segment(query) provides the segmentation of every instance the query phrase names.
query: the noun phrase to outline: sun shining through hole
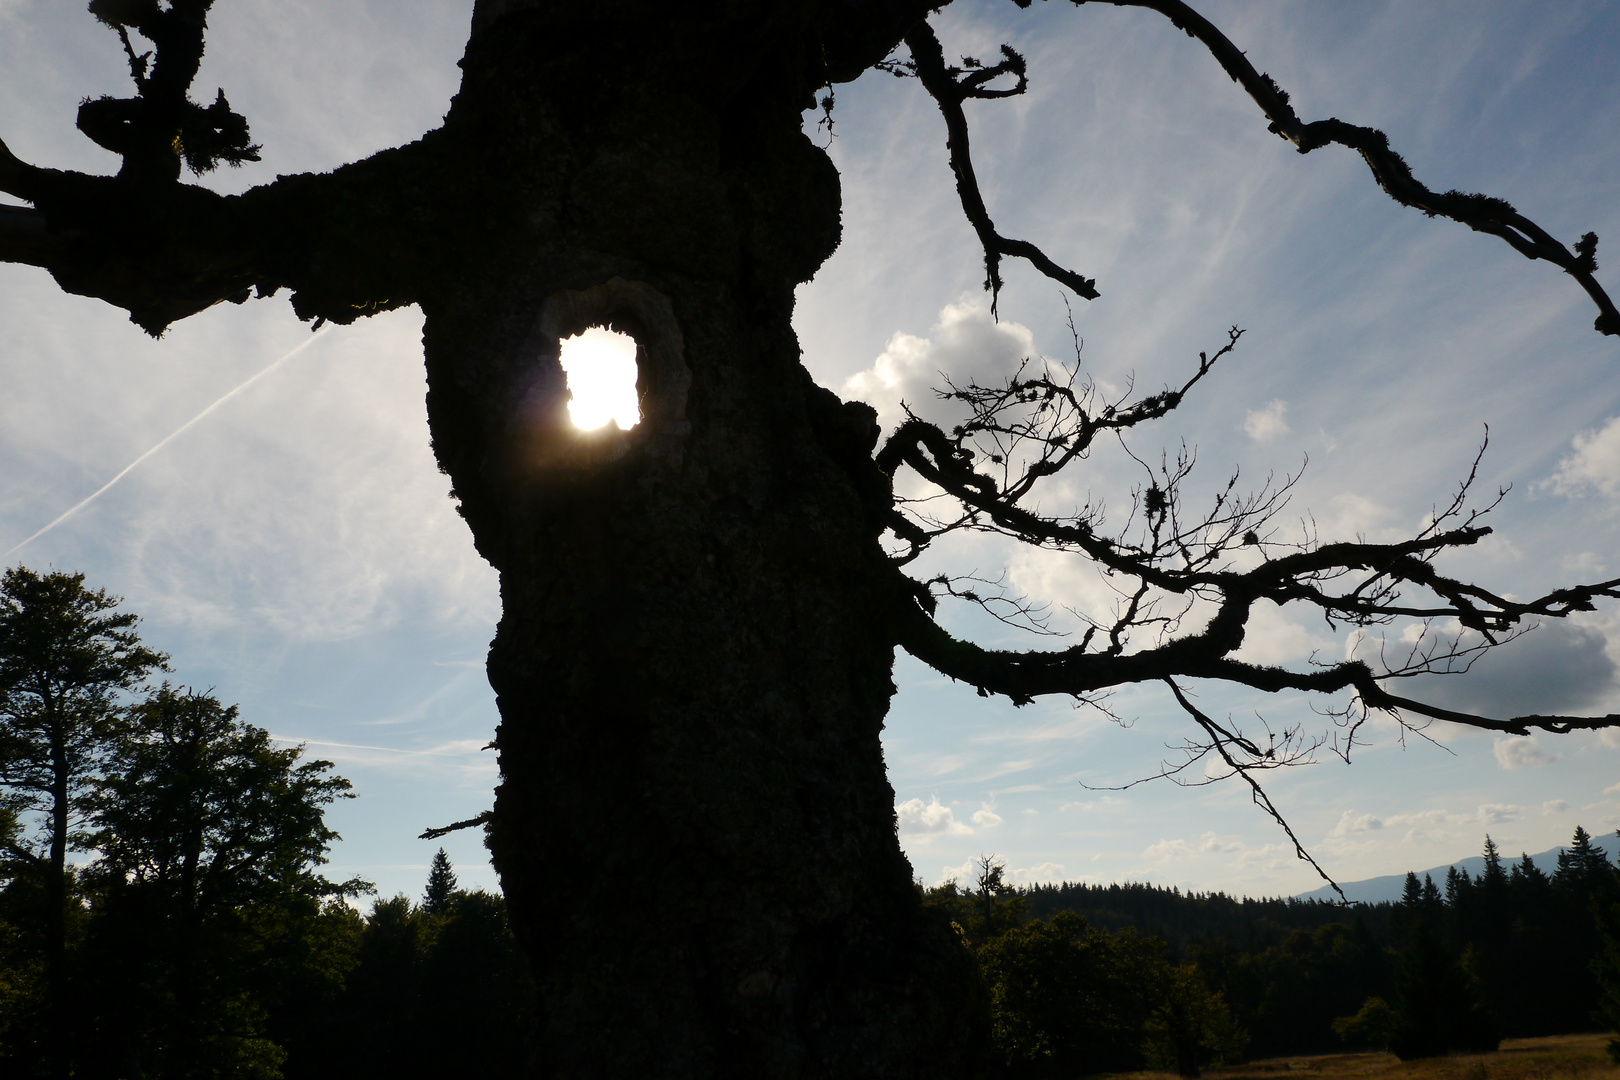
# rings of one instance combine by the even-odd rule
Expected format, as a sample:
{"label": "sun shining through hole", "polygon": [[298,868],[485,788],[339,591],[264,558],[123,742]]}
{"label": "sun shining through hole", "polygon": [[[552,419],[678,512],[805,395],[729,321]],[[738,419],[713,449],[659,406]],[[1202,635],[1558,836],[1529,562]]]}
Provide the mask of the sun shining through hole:
{"label": "sun shining through hole", "polygon": [[562,342],[560,358],[572,396],[568,406],[571,418],[576,427],[587,431],[599,428],[612,421],[622,430],[628,430],[640,421],[637,387],[636,341],[627,335],[599,328],[591,328]]}

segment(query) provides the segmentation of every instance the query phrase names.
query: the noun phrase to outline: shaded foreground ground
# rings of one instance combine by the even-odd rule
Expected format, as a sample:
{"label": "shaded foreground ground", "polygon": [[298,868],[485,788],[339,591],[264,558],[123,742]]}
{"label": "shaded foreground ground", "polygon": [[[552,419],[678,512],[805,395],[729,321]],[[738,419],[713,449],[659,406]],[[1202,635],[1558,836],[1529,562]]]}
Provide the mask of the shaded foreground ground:
{"label": "shaded foreground ground", "polygon": [[[1205,1070],[1207,1080],[1556,1080],[1620,1080],[1620,1068],[1610,1062],[1605,1050],[1610,1034],[1583,1034],[1504,1040],[1499,1051],[1486,1054],[1461,1054],[1404,1062],[1389,1053],[1364,1053],[1282,1057]],[[1174,1079],[1173,1074],[1145,1073],[1116,1074],[1116,1080]]]}

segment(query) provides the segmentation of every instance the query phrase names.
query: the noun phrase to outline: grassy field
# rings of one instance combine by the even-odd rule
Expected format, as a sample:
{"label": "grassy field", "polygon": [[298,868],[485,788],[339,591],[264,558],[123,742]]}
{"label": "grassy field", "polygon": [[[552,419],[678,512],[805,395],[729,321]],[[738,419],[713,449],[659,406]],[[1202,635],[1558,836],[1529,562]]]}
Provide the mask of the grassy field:
{"label": "grassy field", "polygon": [[[1251,1062],[1243,1065],[1205,1070],[1207,1080],[1620,1080],[1620,1068],[1610,1062],[1605,1049],[1610,1035],[1584,1034],[1505,1041],[1495,1053],[1454,1055],[1403,1063],[1392,1054],[1366,1053],[1292,1057]],[[1172,1074],[1131,1074],[1132,1078],[1173,1080]]]}

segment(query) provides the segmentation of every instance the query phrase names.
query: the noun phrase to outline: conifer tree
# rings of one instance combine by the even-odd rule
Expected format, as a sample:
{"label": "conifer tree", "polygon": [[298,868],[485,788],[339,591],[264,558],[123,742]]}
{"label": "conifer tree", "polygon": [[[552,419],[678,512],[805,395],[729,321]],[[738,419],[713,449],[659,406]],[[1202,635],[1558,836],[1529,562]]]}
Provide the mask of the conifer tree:
{"label": "conifer tree", "polygon": [[1513,867],[1510,874],[1510,884],[1517,888],[1534,888],[1546,886],[1548,880],[1547,875],[1538,867],[1527,853],[1521,851],[1521,858]]}
{"label": "conifer tree", "polygon": [[457,880],[445,850],[441,847],[432,860],[423,903],[423,911],[429,915],[436,916],[445,914],[449,911],[452,898],[457,886]]}
{"label": "conifer tree", "polygon": [[1496,890],[1506,886],[1507,878],[1498,847],[1487,833],[1483,850],[1484,866],[1478,883],[1487,890]]}
{"label": "conifer tree", "polygon": [[1472,898],[1473,881],[1466,872],[1454,865],[1448,868],[1445,887],[1445,903],[1454,913],[1459,912],[1469,904]]}
{"label": "conifer tree", "polygon": [[1421,897],[1424,912],[1432,917],[1437,917],[1443,911],[1444,903],[1438,888],[1433,881],[1432,876],[1425,873]]}
{"label": "conifer tree", "polygon": [[1499,1038],[1478,1001],[1474,987],[1458,957],[1427,920],[1421,920],[1409,936],[1396,964],[1395,982],[1399,1020],[1389,1048],[1403,1060],[1433,1056],[1456,1050],[1495,1050]]}
{"label": "conifer tree", "polygon": [[[1608,868],[1610,890],[1606,902],[1600,902],[1596,911],[1601,939],[1600,951],[1594,959],[1592,967],[1600,987],[1599,1016],[1615,1035],[1607,1045],[1608,1056],[1620,1066],[1620,868]],[[1620,841],[1620,830],[1616,831],[1616,838]]]}

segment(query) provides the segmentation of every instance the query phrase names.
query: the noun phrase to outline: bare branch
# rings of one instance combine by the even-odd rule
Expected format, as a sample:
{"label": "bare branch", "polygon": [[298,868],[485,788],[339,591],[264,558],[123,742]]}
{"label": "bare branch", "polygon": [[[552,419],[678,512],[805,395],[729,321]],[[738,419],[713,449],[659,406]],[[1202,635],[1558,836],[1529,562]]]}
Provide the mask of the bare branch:
{"label": "bare branch", "polygon": [[1011,595],[1007,588],[1007,572],[993,579],[980,576],[976,572],[962,575],[939,574],[924,584],[928,589],[938,586],[944,594],[973,604],[1003,624],[1038,635],[1060,637],[1068,635],[1051,629],[1049,605],[1032,602],[1026,595]]}
{"label": "bare branch", "polygon": [[1341,902],[1347,902],[1347,898],[1338,884],[1317,862],[1304,847],[1286,820],[1277,809],[1251,771],[1257,765],[1239,762],[1229,749],[1235,742],[1252,755],[1259,756],[1253,745],[1231,735],[1193,705],[1173,679],[1166,677],[1165,681],[1179,704],[1211,737],[1211,745],[1227,765],[1250,786],[1253,800],[1280,826],[1293,844],[1298,858],[1310,864],[1327,884],[1339,895]]}
{"label": "bare branch", "polygon": [[[925,21],[918,21],[905,37],[919,79],[938,105],[947,125],[950,160],[963,208],[984,249],[986,272],[985,288],[992,293],[991,311],[995,314],[1002,281],[999,266],[1002,256],[1025,258],[1042,273],[1086,299],[1098,298],[1095,281],[1059,266],[1031,242],[1002,236],[997,232],[987,210],[972,166],[968,127],[961,103],[970,98],[1006,97],[1022,93],[1027,83],[1023,57],[1004,45],[1002,62],[994,65],[970,65],[970,72],[947,68],[939,40]],[[1017,82],[1011,89],[992,89],[986,84],[1003,74],[1015,75]]]}
{"label": "bare branch", "polygon": [[[1293,144],[1303,154],[1335,142],[1360,153],[1381,188],[1395,201],[1433,216],[1443,216],[1499,238],[1530,260],[1547,260],[1575,278],[1600,310],[1593,327],[1603,335],[1620,335],[1620,312],[1595,278],[1597,236],[1588,231],[1570,249],[1500,198],[1454,190],[1435,192],[1416,179],[1404,159],[1390,147],[1387,136],[1379,130],[1350,124],[1335,118],[1304,123],[1293,110],[1288,94],[1268,75],[1257,71],[1245,55],[1216,27],[1181,0],[1101,0],[1116,6],[1142,7],[1158,12],[1206,47],[1230,77],[1250,95],[1270,122],[1270,130]],[[1014,0],[1022,7],[1029,7],[1030,0]],[[1078,7],[1091,0],[1069,0]]]}
{"label": "bare branch", "polygon": [[436,839],[454,832],[485,825],[494,819],[494,810],[489,810],[482,813],[471,819],[455,822],[449,825],[442,827],[429,828],[419,835],[419,839]]}

